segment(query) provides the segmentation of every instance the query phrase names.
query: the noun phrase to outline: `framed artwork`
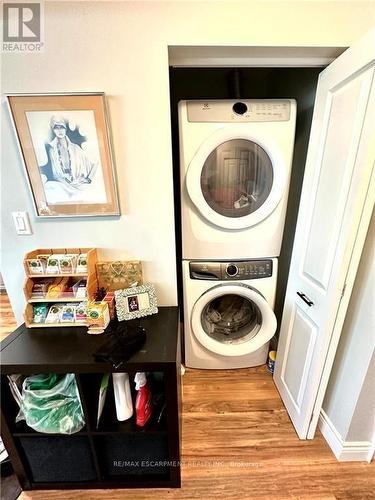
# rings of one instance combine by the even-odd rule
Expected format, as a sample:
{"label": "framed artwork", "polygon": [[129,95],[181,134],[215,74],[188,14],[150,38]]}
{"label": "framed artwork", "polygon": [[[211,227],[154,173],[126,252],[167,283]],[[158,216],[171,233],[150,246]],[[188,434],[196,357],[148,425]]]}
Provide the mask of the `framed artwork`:
{"label": "framed artwork", "polygon": [[111,146],[108,118],[104,93],[76,94],[7,95],[8,103],[34,202],[37,216],[42,217],[59,217],[104,216],[120,214],[115,176],[115,170]]}
{"label": "framed artwork", "polygon": [[141,286],[114,291],[115,295],[117,317],[119,321],[134,319],[158,313],[156,294],[154,284],[148,283]]}

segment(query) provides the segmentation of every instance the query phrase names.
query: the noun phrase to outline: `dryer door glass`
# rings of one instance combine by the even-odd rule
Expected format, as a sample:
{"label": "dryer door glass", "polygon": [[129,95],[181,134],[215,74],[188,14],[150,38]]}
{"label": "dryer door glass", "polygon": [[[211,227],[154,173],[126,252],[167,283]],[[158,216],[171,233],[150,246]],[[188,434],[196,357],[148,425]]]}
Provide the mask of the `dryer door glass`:
{"label": "dryer door glass", "polygon": [[201,174],[201,190],[206,201],[211,208],[223,216],[235,218],[246,216],[256,211],[266,200],[271,192],[274,176],[272,162],[264,149],[254,142],[244,139],[233,139],[225,142],[216,147],[207,158],[203,166]]}
{"label": "dryer door glass", "polygon": [[262,324],[262,316],[258,307],[251,299],[235,294],[227,294],[215,298],[206,304],[201,313],[201,322],[203,329],[207,335],[220,342],[226,344],[237,344],[249,341],[259,332]]}

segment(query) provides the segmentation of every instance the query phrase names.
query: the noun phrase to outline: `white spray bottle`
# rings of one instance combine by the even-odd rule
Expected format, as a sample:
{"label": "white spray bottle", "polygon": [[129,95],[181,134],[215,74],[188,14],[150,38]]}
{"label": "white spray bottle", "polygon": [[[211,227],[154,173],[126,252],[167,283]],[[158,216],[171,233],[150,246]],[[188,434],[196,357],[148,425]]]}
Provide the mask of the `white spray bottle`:
{"label": "white spray bottle", "polygon": [[133,413],[133,408],[130,385],[129,381],[129,377],[127,373],[113,373],[113,383],[115,399],[116,411],[117,418],[119,421],[123,421],[127,420],[132,417]]}

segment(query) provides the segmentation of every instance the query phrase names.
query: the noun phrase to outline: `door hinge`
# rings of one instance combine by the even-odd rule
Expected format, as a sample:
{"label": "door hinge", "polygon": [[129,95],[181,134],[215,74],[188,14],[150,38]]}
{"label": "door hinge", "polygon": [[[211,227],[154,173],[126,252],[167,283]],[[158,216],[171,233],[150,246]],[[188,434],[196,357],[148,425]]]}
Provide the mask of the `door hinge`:
{"label": "door hinge", "polygon": [[347,284],[345,283],[342,290],[341,297],[342,299],[345,293]]}

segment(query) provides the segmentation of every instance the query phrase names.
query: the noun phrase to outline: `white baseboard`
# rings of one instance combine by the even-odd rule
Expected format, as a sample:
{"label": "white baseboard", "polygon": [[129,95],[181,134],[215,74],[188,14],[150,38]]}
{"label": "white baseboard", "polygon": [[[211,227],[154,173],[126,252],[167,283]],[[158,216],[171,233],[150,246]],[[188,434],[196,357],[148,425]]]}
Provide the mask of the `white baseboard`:
{"label": "white baseboard", "polygon": [[369,441],[359,442],[361,441],[344,441],[335,427],[325,412],[321,410],[319,421],[319,429],[333,452],[338,461],[364,461],[369,462],[372,460],[374,453],[374,444]]}

